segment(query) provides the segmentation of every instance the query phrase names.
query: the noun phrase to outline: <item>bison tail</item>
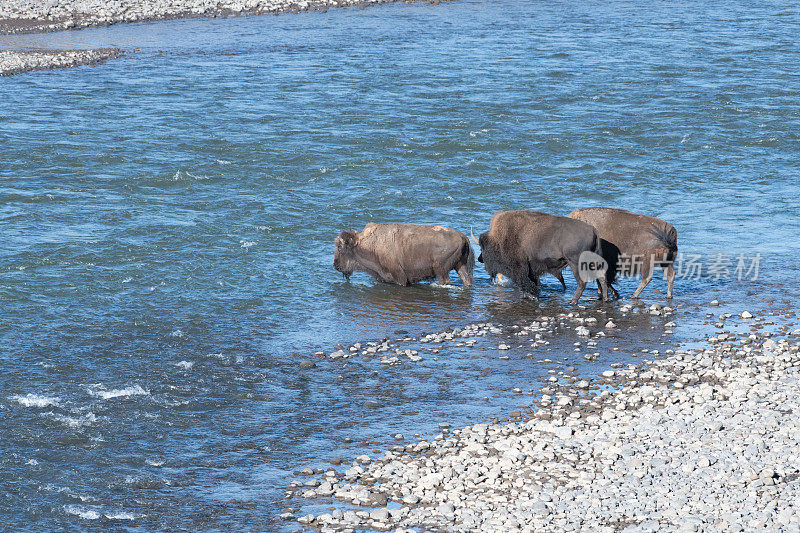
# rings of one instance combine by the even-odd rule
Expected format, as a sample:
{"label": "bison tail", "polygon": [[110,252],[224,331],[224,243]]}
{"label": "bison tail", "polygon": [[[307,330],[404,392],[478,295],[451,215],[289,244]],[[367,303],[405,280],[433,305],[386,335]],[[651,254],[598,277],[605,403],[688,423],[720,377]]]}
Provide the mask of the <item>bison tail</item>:
{"label": "bison tail", "polygon": [[653,225],[650,230],[650,233],[660,241],[669,252],[673,253],[677,252],[677,231],[671,224],[665,224],[663,228]]}
{"label": "bison tail", "polygon": [[609,285],[616,281],[619,253],[618,248],[605,240],[596,235],[595,246],[594,252],[602,257],[606,263],[606,280]]}
{"label": "bison tail", "polygon": [[472,281],[474,274],[474,267],[475,261],[474,252],[470,242],[466,240],[465,244],[466,250],[466,255],[465,268],[468,276]]}

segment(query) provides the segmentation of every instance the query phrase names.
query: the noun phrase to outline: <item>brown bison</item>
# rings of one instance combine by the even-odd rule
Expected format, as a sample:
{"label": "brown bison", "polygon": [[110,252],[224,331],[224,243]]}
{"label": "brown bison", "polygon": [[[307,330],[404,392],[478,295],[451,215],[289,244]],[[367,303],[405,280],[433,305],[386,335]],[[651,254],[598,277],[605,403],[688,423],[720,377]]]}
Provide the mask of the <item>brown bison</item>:
{"label": "brown bison", "polygon": [[621,209],[602,207],[589,207],[574,210],[568,217],[593,225],[603,242],[603,257],[608,262],[607,281],[610,286],[618,273],[635,276],[641,274],[642,279],[632,297],[637,298],[652,279],[654,267],[659,265],[663,270],[668,283],[666,298],[672,298],[675,273],[673,263],[678,249],[676,229],[670,224],[658,218],[634,213]]}
{"label": "brown bison", "polygon": [[[478,260],[483,263],[490,277],[494,277],[499,273],[508,277],[527,294],[538,295],[540,275],[549,273],[558,276],[565,266],[570,266],[577,282],[577,289],[570,303],[577,303],[587,283],[579,273],[579,264],[582,253],[588,251],[600,255],[600,241],[593,227],[576,220],[535,211],[499,211],[492,218],[489,231],[480,235],[476,242],[480,245],[481,253]],[[598,280],[602,289],[602,298],[607,301],[605,276],[601,276]]]}
{"label": "brown bison", "polygon": [[381,281],[405,286],[419,281],[437,279],[440,284],[450,284],[449,272],[455,269],[465,287],[473,284],[474,254],[467,236],[456,230],[441,226],[400,223],[388,223],[380,224],[368,223],[362,232],[342,231],[335,241],[334,268],[348,278],[355,271],[363,271]]}

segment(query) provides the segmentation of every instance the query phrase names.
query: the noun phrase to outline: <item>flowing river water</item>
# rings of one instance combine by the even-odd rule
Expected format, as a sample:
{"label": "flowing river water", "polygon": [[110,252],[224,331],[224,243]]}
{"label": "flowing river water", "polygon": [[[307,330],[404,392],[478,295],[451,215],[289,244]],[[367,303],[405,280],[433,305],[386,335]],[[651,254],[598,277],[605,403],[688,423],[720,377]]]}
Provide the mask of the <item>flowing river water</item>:
{"label": "flowing river water", "polygon": [[[616,363],[639,362],[643,352],[684,345],[706,335],[715,314],[746,310],[790,317],[799,300],[800,172],[799,13],[781,3],[528,2],[517,1],[393,5],[293,15],[135,24],[54,34],[0,37],[0,47],[121,46],[127,54],[102,65],[13,76],[0,80],[0,407],[0,528],[11,530],[294,530],[276,518],[287,505],[285,489],[297,469],[350,461],[357,455],[438,431],[438,424],[467,425],[524,410],[553,368],[593,375]],[[618,206],[664,218],[677,226],[681,252],[700,256],[703,274],[678,276],[671,317],[619,312],[627,300],[601,305],[588,290],[579,309],[567,305],[575,284],[568,272],[566,293],[548,276],[540,301],[522,300],[515,288],[493,285],[478,264],[475,285],[388,287],[357,273],[348,284],[332,267],[333,240],[340,230],[382,221],[436,223],[481,233],[497,209],[536,209],[562,215],[588,204]],[[620,326],[591,348],[566,326],[535,351],[514,337],[512,325],[574,311],[614,318]],[[382,365],[379,356],[329,360],[336,346],[387,339],[419,352],[423,360]],[[498,328],[471,348],[452,342],[425,352],[418,336],[487,321]],[[664,305],[665,284],[659,272],[641,302]],[[625,279],[617,287],[630,296],[637,282]]]}

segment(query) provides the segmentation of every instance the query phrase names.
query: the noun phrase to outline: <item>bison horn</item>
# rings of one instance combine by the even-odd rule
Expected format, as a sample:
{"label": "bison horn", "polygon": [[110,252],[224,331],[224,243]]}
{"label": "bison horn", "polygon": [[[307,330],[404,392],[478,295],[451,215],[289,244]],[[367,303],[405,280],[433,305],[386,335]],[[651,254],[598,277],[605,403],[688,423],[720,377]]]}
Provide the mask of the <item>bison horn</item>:
{"label": "bison horn", "polygon": [[476,244],[480,244],[478,240],[479,239],[476,239],[474,235],[472,225],[470,228],[470,234],[471,238]]}

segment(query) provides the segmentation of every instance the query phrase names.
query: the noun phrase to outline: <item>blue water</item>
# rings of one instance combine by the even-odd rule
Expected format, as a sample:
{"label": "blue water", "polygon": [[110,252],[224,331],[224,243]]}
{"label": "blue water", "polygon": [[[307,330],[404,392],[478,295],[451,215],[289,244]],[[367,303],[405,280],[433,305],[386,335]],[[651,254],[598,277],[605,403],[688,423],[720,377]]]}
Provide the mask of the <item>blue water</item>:
{"label": "blue water", "polygon": [[[431,432],[441,420],[463,425],[520,410],[531,398],[512,395],[511,388],[536,389],[551,367],[512,351],[509,360],[498,359],[497,337],[472,350],[452,347],[419,363],[388,367],[375,358],[328,361],[311,354],[358,341],[402,338],[475,322],[505,323],[566,311],[574,282],[565,295],[549,277],[540,303],[521,301],[515,289],[493,286],[479,264],[475,288],[418,286],[406,289],[377,284],[361,273],[347,283],[332,268],[333,240],[339,231],[374,221],[408,221],[484,231],[496,209],[532,208],[562,215],[587,204],[618,206],[664,218],[676,226],[682,252],[763,254],[759,281],[677,280],[675,305],[682,306],[674,342],[690,340],[713,297],[732,309],[797,308],[800,211],[799,13],[780,3],[568,3],[459,1],[440,5],[406,4],[295,15],[162,22],[32,36],[0,36],[0,47],[122,46],[127,55],[102,65],[0,78],[0,468],[2,529],[56,530],[292,530],[276,519],[282,508],[299,504],[283,497],[294,470],[390,445],[393,435]],[[572,362],[591,374],[646,347],[664,350],[663,318],[618,319],[623,326],[598,362],[590,364],[574,354],[569,330],[555,339],[550,358]],[[664,283],[658,273],[644,300],[663,304]],[[588,290],[583,302],[591,310],[600,308]],[[300,359],[315,359],[317,368],[300,370]],[[629,279],[618,286],[628,296],[637,284]],[[613,316],[621,303],[604,308]]]}

